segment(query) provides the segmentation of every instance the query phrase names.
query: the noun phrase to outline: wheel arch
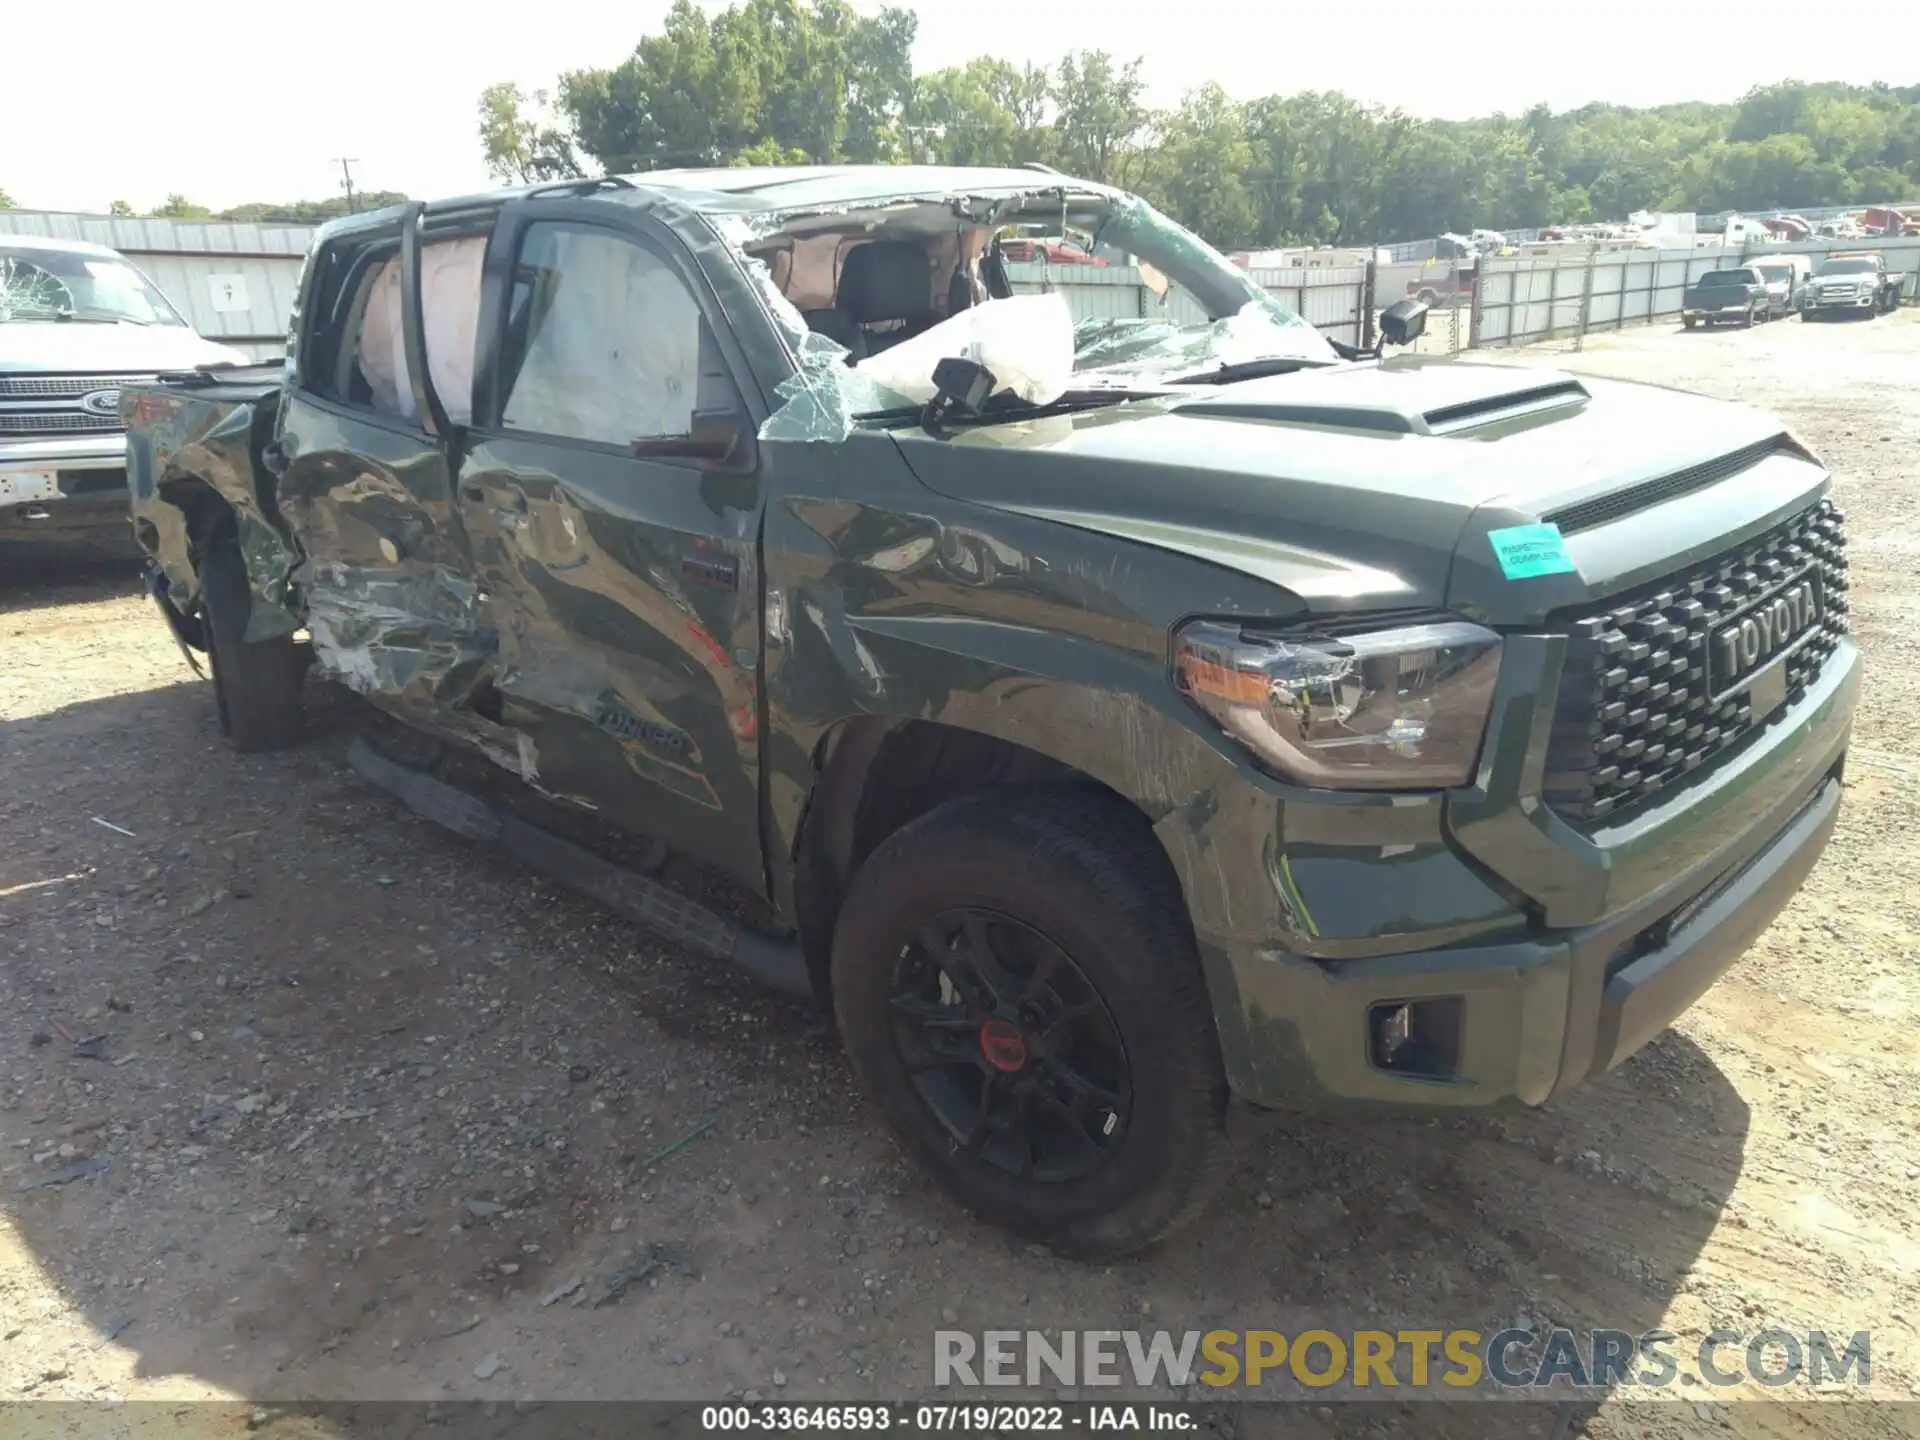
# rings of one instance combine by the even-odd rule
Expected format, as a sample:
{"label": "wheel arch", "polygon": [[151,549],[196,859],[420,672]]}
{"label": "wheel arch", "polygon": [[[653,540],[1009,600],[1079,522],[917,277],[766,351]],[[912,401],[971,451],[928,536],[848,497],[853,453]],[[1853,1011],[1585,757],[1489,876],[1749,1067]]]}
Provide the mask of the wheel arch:
{"label": "wheel arch", "polygon": [[[999,735],[946,721],[860,716],[841,721],[822,736],[815,749],[814,778],[798,828],[793,855],[796,923],[817,994],[830,1000],[829,962],[838,908],[859,865],[892,833],[942,804],[980,791],[1008,787],[1071,787],[1103,795],[1152,834],[1156,817],[1114,786],[1069,761]],[[1156,832],[1153,842],[1178,890],[1184,895],[1178,872]]]}

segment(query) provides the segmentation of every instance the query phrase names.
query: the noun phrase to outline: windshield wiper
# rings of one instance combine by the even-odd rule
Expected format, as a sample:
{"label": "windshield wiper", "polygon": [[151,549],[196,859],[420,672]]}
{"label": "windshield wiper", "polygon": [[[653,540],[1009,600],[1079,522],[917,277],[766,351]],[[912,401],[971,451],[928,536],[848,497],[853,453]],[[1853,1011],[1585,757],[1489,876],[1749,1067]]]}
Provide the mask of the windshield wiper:
{"label": "windshield wiper", "polygon": [[1274,356],[1233,364],[1222,365],[1213,369],[1174,378],[1166,383],[1178,385],[1224,385],[1246,380],[1289,373],[1308,368],[1323,368],[1338,362],[1299,357]]}
{"label": "windshield wiper", "polygon": [[[1156,392],[1131,390],[1120,388],[1088,387],[1064,392],[1057,398],[1042,405],[1018,400],[1011,396],[999,397],[983,413],[950,415],[946,423],[953,426],[976,426],[1009,423],[1049,415],[1103,407],[1127,401],[1156,398]],[[880,426],[921,421],[925,411],[924,406],[909,406],[854,414],[854,420]]]}

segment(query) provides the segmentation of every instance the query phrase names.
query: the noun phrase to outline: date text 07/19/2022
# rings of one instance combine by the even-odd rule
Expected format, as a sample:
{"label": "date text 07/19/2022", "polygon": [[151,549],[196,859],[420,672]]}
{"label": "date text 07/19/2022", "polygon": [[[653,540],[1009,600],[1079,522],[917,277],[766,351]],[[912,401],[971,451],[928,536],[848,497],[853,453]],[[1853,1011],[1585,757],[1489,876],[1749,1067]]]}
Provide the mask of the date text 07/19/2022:
{"label": "date text 07/19/2022", "polygon": [[1199,1414],[1183,1406],[1125,1403],[1067,1406],[1055,1404],[1012,1405],[1006,1404],[923,1403],[919,1404],[799,1405],[732,1404],[703,1406],[700,1427],[707,1432],[787,1433],[798,1430],[853,1432],[962,1433],[1024,1431],[1039,1433],[1152,1431],[1174,1433],[1198,1429]]}

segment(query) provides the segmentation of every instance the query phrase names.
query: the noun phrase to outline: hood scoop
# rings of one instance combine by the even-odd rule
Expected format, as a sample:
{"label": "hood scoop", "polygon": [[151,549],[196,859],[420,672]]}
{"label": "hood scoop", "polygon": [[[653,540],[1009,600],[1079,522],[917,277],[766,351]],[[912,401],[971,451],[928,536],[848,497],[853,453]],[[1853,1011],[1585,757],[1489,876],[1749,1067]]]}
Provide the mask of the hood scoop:
{"label": "hood scoop", "polygon": [[1575,378],[1490,365],[1417,363],[1391,366],[1362,365],[1319,372],[1308,371],[1244,382],[1178,405],[1177,415],[1368,431],[1385,436],[1413,435],[1446,436],[1464,434],[1501,422],[1582,405],[1591,398],[1588,389]]}
{"label": "hood scoop", "polygon": [[1591,395],[1578,380],[1569,378],[1440,407],[1425,412],[1421,417],[1427,433],[1438,435],[1449,434],[1546,410],[1563,408],[1586,401]]}

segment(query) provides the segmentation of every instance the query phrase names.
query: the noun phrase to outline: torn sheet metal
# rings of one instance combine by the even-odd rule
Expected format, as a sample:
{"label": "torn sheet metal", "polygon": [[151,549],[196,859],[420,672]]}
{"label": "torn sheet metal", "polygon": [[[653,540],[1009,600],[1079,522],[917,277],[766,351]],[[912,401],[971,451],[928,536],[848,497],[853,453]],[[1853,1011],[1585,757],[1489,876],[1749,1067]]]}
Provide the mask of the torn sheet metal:
{"label": "torn sheet metal", "polygon": [[306,617],[318,669],[362,695],[388,697],[407,710],[432,716],[467,704],[498,648],[473,581],[441,566],[382,571],[309,561],[295,577],[307,596]]}
{"label": "torn sheet metal", "polygon": [[261,492],[251,459],[256,447],[271,431],[276,411],[273,389],[267,383],[234,383],[178,396],[141,392],[150,413],[128,432],[131,513],[136,525],[151,528],[152,552],[165,573],[167,599],[183,616],[197,609],[198,583],[189,524],[190,499],[206,486],[214,490],[232,512],[253,598],[245,640],[255,642],[295,632],[300,626],[288,587],[298,556],[277,511]]}
{"label": "torn sheet metal", "polygon": [[239,545],[250,584],[252,602],[243,639],[249,644],[296,632],[301,627],[299,618],[287,605],[293,572],[299,559],[294,552],[258,514],[237,508]]}

